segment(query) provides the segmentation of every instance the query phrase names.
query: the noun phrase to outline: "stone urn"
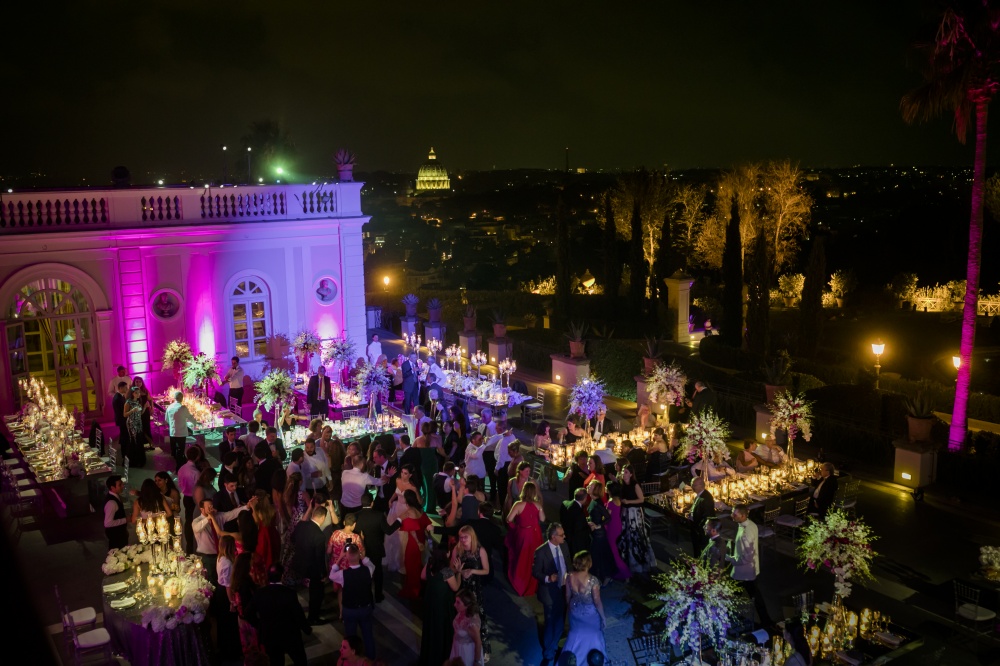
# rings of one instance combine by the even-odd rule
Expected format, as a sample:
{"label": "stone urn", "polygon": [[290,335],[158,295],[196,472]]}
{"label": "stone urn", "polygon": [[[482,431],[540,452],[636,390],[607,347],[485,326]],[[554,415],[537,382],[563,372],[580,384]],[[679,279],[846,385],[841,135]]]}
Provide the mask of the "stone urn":
{"label": "stone urn", "polygon": [[930,441],[932,428],[935,422],[935,418],[924,418],[907,415],[908,435],[909,442],[923,442]]}
{"label": "stone urn", "polygon": [[787,386],[783,385],[774,385],[765,383],[764,385],[767,405],[773,404],[777,395],[787,390]]}
{"label": "stone urn", "polygon": [[569,340],[570,352],[570,358],[585,358],[585,347],[586,343],[582,340],[578,341],[574,340]]}
{"label": "stone urn", "polygon": [[427,302],[428,312],[428,318],[431,323],[438,323],[441,321],[442,305],[438,299],[432,298]]}
{"label": "stone urn", "polygon": [[659,360],[658,358],[643,357],[645,375],[649,375],[653,373]]}
{"label": "stone urn", "polygon": [[494,323],[493,325],[494,337],[498,339],[503,339],[506,335],[506,323]]}
{"label": "stone urn", "polygon": [[353,182],[353,164],[341,164],[337,166],[338,180],[341,182]]}
{"label": "stone urn", "polygon": [[402,299],[405,309],[406,317],[416,317],[417,309],[419,302],[419,298],[414,294],[408,294]]}
{"label": "stone urn", "polygon": [[463,324],[465,332],[473,332],[476,330],[477,318],[474,314],[472,317],[466,316],[463,317]]}

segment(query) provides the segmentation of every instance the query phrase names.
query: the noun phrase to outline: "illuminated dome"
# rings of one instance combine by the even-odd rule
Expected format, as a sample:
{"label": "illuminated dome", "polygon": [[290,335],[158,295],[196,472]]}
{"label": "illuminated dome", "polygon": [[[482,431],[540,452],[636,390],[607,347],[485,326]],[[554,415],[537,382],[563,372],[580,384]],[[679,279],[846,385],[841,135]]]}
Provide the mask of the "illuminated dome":
{"label": "illuminated dome", "polygon": [[427,162],[419,168],[415,189],[419,192],[431,190],[446,190],[450,189],[450,182],[447,171],[438,161],[432,147],[429,153]]}

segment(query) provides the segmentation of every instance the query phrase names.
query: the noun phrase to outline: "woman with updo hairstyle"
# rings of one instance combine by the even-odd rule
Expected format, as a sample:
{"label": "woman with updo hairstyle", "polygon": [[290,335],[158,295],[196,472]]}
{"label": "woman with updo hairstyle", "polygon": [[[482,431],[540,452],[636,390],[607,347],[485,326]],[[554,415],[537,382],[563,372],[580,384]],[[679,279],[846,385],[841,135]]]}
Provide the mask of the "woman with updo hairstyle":
{"label": "woman with updo hairstyle", "polygon": [[401,544],[402,552],[404,580],[399,594],[401,598],[415,599],[420,597],[420,578],[424,560],[423,556],[427,546],[427,538],[426,529],[433,525],[424,512],[422,503],[415,490],[404,490],[403,497],[407,508],[397,515],[401,523],[399,531],[403,535]]}

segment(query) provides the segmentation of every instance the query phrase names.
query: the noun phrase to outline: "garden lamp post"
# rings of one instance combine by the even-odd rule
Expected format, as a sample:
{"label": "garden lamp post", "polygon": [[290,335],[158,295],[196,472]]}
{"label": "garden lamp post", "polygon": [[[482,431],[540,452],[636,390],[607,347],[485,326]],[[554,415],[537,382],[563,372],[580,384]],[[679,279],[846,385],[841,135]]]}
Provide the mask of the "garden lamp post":
{"label": "garden lamp post", "polygon": [[875,388],[879,389],[879,381],[881,365],[880,364],[880,357],[884,352],[885,344],[880,340],[871,344],[872,351],[876,358],[875,366],[876,382]]}
{"label": "garden lamp post", "polygon": [[383,279],[384,288],[384,292],[387,293],[390,280],[389,276],[384,276]]}
{"label": "garden lamp post", "polygon": [[957,372],[961,366],[961,357],[956,355],[952,357],[952,363],[956,370],[956,384],[958,380],[957,376]]}

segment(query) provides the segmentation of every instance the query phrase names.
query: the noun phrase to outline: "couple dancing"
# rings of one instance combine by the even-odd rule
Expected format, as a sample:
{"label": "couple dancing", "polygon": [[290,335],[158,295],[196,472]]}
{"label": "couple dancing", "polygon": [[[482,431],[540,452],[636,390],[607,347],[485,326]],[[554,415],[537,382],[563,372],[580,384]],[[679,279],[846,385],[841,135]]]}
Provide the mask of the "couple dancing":
{"label": "couple dancing", "polygon": [[604,631],[606,623],[600,595],[600,581],[589,573],[592,563],[590,554],[583,550],[571,558],[564,529],[561,524],[553,522],[548,527],[547,534],[548,540],[535,550],[532,573],[538,584],[537,596],[544,609],[544,623],[541,640],[543,651],[543,666],[553,665],[563,632],[567,607],[569,608],[569,633],[562,649],[562,655],[574,654],[577,664],[587,664],[589,654],[595,650],[605,655]]}

